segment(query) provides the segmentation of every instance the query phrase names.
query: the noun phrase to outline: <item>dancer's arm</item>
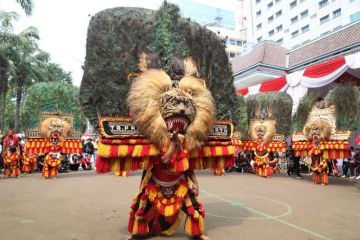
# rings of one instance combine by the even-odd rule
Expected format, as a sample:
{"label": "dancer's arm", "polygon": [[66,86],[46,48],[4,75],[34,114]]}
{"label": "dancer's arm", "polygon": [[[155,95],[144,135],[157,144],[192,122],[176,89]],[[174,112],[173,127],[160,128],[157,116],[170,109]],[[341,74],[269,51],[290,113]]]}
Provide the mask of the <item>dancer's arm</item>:
{"label": "dancer's arm", "polygon": [[193,170],[189,170],[185,172],[185,175],[190,178],[190,179],[193,183],[192,188],[192,190],[196,197],[197,195],[198,197],[199,192],[199,188],[198,184],[197,179]]}

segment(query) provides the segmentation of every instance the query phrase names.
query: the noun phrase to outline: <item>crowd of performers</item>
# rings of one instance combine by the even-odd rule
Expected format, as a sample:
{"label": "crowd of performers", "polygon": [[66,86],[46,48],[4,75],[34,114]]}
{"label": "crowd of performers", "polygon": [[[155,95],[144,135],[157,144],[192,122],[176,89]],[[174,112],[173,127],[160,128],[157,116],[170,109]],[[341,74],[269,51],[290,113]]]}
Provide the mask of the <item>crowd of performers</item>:
{"label": "crowd of performers", "polygon": [[[248,150],[238,150],[234,160],[234,165],[226,169],[226,172],[253,173],[263,177],[269,178],[274,174],[279,174],[281,169],[286,169],[288,176],[295,175],[299,178],[303,178],[300,172],[307,173],[313,176],[314,183],[326,185],[330,176],[340,177],[354,179],[360,179],[360,148],[350,147],[348,157],[341,159],[322,159],[314,146],[311,150],[313,157],[304,157],[294,156],[294,152],[290,145],[285,152],[269,152],[260,156],[256,152]],[[10,129],[7,135],[2,138],[0,144],[2,151],[0,151],[0,169],[3,168],[3,174],[8,177],[18,177],[21,172],[25,175],[38,171],[42,172],[42,176],[46,178],[53,178],[57,176],[59,172],[77,171],[80,167],[84,170],[92,170],[94,162],[93,155],[95,152],[94,144],[92,144],[92,139],[88,139],[84,142],[83,149],[84,154],[74,154],[68,155],[55,152],[51,152],[45,156],[44,154],[26,154],[24,150],[24,145],[19,137]]]}
{"label": "crowd of performers", "polygon": [[41,172],[43,177],[46,179],[52,179],[57,177],[59,172],[77,171],[80,167],[84,170],[92,170],[94,162],[93,154],[95,154],[95,147],[90,138],[84,142],[82,150],[83,154],[68,154],[59,152],[51,151],[44,153],[35,154],[31,153],[26,153],[25,148],[25,141],[18,136],[13,129],[9,129],[6,135],[0,139],[0,171],[3,170],[3,175],[9,178],[13,177],[17,178],[21,173],[25,175],[35,172]]}
{"label": "crowd of performers", "polygon": [[[303,177],[301,173],[309,174],[313,176],[314,183],[321,184],[321,183],[328,184],[328,177],[331,176],[360,180],[360,148],[350,147],[349,153],[349,157],[341,159],[320,159],[319,156],[311,158],[312,157],[303,157],[295,156],[290,146],[285,153],[269,153],[269,159],[265,162],[261,162],[260,167],[258,167],[251,151],[243,151],[239,150],[237,156],[235,156],[234,166],[226,169],[226,172],[251,173],[260,175],[258,176],[269,177],[273,174],[279,174],[281,169],[285,169],[288,176],[294,175],[301,180]],[[259,174],[265,172],[262,170],[266,166],[266,174]]]}

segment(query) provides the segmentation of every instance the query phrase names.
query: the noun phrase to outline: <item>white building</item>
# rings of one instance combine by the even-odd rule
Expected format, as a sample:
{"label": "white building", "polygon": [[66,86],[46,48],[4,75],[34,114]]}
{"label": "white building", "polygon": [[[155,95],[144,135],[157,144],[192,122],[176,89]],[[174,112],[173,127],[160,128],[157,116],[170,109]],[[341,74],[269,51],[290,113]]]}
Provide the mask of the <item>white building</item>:
{"label": "white building", "polygon": [[221,4],[219,1],[214,1],[184,0],[169,0],[178,5],[182,16],[186,18],[189,18],[210,30],[219,36],[224,42],[226,46],[226,51],[230,59],[232,59],[236,56],[240,55],[243,45],[247,43],[246,39],[247,35],[245,27],[246,23],[246,14],[248,7],[248,0],[227,0]]}
{"label": "white building", "polygon": [[248,28],[248,42],[256,43],[265,40],[270,40],[278,43],[289,49],[305,44],[314,39],[325,35],[335,30],[335,31],[347,25],[360,19],[360,0],[250,0],[250,12]]}
{"label": "white building", "polygon": [[229,59],[232,59],[241,54],[242,48],[242,46],[246,44],[246,38],[247,36],[246,29],[236,30],[217,27],[205,27],[210,30],[216,34],[225,42],[226,48],[225,50],[228,55]]}

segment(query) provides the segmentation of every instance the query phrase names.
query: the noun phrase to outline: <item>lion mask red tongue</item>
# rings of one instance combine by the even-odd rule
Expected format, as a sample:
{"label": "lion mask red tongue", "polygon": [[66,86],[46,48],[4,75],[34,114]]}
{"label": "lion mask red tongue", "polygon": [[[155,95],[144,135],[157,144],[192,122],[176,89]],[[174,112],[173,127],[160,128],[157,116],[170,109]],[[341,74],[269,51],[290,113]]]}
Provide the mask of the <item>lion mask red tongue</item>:
{"label": "lion mask red tongue", "polygon": [[174,122],[173,124],[172,131],[174,132],[178,131],[176,132],[182,132],[186,129],[184,129],[184,124],[181,122]]}

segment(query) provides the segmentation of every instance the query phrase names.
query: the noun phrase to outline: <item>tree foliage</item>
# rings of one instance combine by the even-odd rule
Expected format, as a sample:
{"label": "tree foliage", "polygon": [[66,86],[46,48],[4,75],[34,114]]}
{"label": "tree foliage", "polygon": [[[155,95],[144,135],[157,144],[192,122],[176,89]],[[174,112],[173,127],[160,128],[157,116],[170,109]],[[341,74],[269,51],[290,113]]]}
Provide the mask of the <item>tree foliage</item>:
{"label": "tree foliage", "polygon": [[[20,120],[20,109],[22,104],[23,96],[28,88],[36,82],[53,82],[72,83],[71,73],[65,71],[57,64],[50,62],[50,55],[39,48],[37,42],[39,39],[39,31],[34,27],[29,27],[19,33],[14,33],[13,22],[19,19],[19,15],[14,12],[6,12],[0,11],[0,112],[5,114],[0,114],[0,130],[4,131],[5,125],[9,126],[9,119],[15,120],[10,125],[18,130],[22,126],[19,126]],[[11,90],[10,95],[16,94],[15,109],[8,109],[9,103],[8,92],[9,88]],[[18,1],[23,6],[30,11],[32,6],[32,1],[27,0],[23,1]]]}
{"label": "tree foliage", "polygon": [[154,15],[154,30],[151,37],[151,42],[147,49],[150,52],[157,52],[161,59],[162,64],[165,70],[168,70],[171,64],[173,57],[178,57],[183,58],[189,55],[189,50],[186,44],[184,35],[179,30],[183,27],[184,21],[180,16],[178,6],[164,2],[162,6]]}
{"label": "tree foliage", "polygon": [[237,95],[237,96],[239,103],[239,110],[240,108],[239,115],[239,120],[236,125],[235,123],[235,128],[243,133],[246,133],[248,130],[248,123],[247,106],[247,102],[244,96],[240,95]]}
{"label": "tree foliage", "polygon": [[317,92],[310,89],[306,95],[302,98],[300,102],[297,110],[292,119],[293,124],[292,126],[292,130],[295,131],[302,131],[302,130],[305,125],[312,108],[313,108],[318,97],[318,96]]}
{"label": "tree foliage", "polygon": [[240,114],[239,103],[235,93],[231,68],[228,57],[225,51],[225,44],[216,34],[192,21],[180,17],[179,8],[172,4],[164,3],[159,11],[155,11],[138,8],[120,8],[108,9],[98,13],[91,19],[88,30],[84,76],[80,87],[81,97],[80,102],[86,116],[94,126],[98,126],[98,117],[103,116],[119,116],[128,114],[126,99],[129,86],[128,73],[139,71],[137,66],[139,54],[143,52],[155,51],[159,52],[166,69],[172,56],[183,57],[189,55],[193,57],[198,67],[200,77],[206,79],[206,84],[211,91],[215,99],[218,119],[228,119],[237,123]]}
{"label": "tree foliage", "polygon": [[16,0],[20,5],[24,11],[27,16],[30,16],[32,14],[33,6],[33,1],[31,0]]}
{"label": "tree foliage", "polygon": [[360,124],[360,89],[358,86],[350,84],[345,84],[341,85],[337,85],[330,91],[325,99],[328,105],[335,105],[337,122],[337,129],[342,130],[349,130],[353,131],[358,129]]}
{"label": "tree foliage", "polygon": [[86,121],[81,111],[79,101],[79,89],[69,84],[59,83],[37,83],[28,89],[22,113],[22,125],[25,129],[37,127],[39,123],[41,112],[47,112],[60,111],[64,113],[71,113],[74,117],[74,126],[76,130],[84,132],[86,127]]}

